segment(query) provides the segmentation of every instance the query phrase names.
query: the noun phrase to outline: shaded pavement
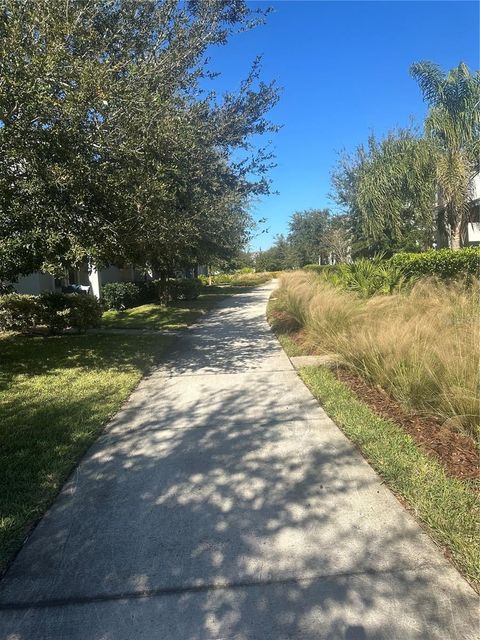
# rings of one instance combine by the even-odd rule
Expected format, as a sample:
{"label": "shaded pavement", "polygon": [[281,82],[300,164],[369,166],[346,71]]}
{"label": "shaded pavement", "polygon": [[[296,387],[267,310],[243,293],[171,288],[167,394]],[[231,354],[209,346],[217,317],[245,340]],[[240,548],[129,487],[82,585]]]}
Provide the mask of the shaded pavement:
{"label": "shaded pavement", "polygon": [[154,640],[413,639],[472,639],[478,636],[478,597],[387,489],[366,462],[321,409],[296,374],[265,321],[265,308],[273,283],[224,301],[219,308],[178,340],[168,359],[143,382],[76,470],[52,508],[41,521],[0,584],[0,639]]}

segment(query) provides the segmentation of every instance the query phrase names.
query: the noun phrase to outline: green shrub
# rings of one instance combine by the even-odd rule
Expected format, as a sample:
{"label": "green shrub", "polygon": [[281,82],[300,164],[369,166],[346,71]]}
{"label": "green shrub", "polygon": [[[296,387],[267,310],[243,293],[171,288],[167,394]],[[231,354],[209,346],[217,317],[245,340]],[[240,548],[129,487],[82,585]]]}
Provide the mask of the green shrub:
{"label": "green shrub", "polygon": [[102,311],[99,302],[91,296],[80,294],[68,294],[53,292],[45,292],[38,296],[14,294],[10,294],[0,297],[0,330],[5,331],[9,330],[27,333],[32,331],[38,325],[46,326],[51,333],[60,333],[68,327],[84,330],[99,325]]}
{"label": "green shrub", "polygon": [[[214,285],[250,286],[255,286],[266,283],[276,276],[270,272],[255,272],[252,270],[245,270],[250,268],[245,268],[233,273],[220,273],[211,276],[211,283]],[[210,279],[208,276],[199,276],[200,281],[205,285],[209,285]]]}
{"label": "green shrub", "polygon": [[107,283],[102,288],[102,298],[103,304],[106,309],[111,309],[119,311],[139,305],[140,295],[139,287],[135,284],[130,282],[116,282],[114,283]]}
{"label": "green shrub", "polygon": [[148,304],[150,303],[157,302],[159,298],[159,281],[155,280],[156,281],[143,281],[134,283],[138,288],[139,292],[138,299],[138,305]]}
{"label": "green shrub", "polygon": [[0,331],[15,331],[28,332],[32,330],[39,321],[41,314],[41,309],[37,297],[32,295],[25,295],[13,293],[0,296]]}
{"label": "green shrub", "polygon": [[75,293],[70,294],[51,292],[46,292],[37,297],[40,310],[39,319],[39,323],[46,326],[50,333],[60,333],[69,327],[77,329],[81,331],[98,326],[102,312],[101,304],[93,297],[88,295]]}
{"label": "green shrub", "polygon": [[445,279],[474,275],[478,275],[480,270],[480,248],[476,247],[469,247],[457,250],[447,249],[431,250],[421,253],[399,253],[394,255],[390,260],[391,264],[402,269],[406,277],[434,276]]}
{"label": "green shrub", "polygon": [[0,280],[0,296],[12,293],[15,293],[15,289],[13,285],[9,283],[1,282]]}
{"label": "green shrub", "polygon": [[51,333],[60,333],[68,327],[68,319],[71,304],[69,298],[72,295],[81,295],[79,294],[67,294],[55,292],[45,292],[38,296],[38,300],[40,307],[40,324],[46,325]]}
{"label": "green shrub", "polygon": [[190,279],[183,279],[169,280],[168,285],[169,297],[173,300],[194,300],[198,298],[202,290],[203,286],[202,282],[197,278]]}
{"label": "green shrub", "polygon": [[402,288],[405,282],[405,277],[402,268],[398,265],[393,264],[380,258],[376,258],[370,259],[362,258],[351,263],[344,263],[339,266],[338,271],[326,273],[326,279],[335,285],[340,286],[346,290],[353,291],[362,297],[369,297],[378,294],[388,295]]}
{"label": "green shrub", "polygon": [[98,300],[92,296],[79,294],[68,294],[69,302],[69,311],[67,319],[68,326],[83,331],[89,328],[93,328],[99,325],[102,315],[102,307]]}

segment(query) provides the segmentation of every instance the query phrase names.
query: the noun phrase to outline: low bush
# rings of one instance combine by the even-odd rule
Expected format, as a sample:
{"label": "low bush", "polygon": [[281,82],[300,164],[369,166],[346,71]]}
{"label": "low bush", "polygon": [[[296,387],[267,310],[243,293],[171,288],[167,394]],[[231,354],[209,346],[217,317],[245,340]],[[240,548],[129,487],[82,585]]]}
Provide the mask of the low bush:
{"label": "low bush", "polygon": [[69,301],[69,311],[67,319],[68,326],[76,329],[82,332],[89,328],[97,327],[100,323],[102,315],[102,306],[97,299],[90,295],[74,294],[68,295]]}
{"label": "low bush", "polygon": [[326,278],[332,282],[332,284],[339,285],[345,289],[356,293],[362,297],[369,297],[377,294],[388,295],[401,289],[405,285],[406,280],[401,267],[390,263],[379,258],[369,259],[363,258],[351,263],[342,263],[335,272],[326,273]]}
{"label": "low bush", "polygon": [[10,293],[5,295],[0,296],[0,331],[13,331],[28,332],[32,331],[38,323],[41,315],[41,308],[37,297],[32,295],[25,295],[14,293]]}
{"label": "low bush", "polygon": [[369,297],[376,294],[382,294],[387,295],[399,290],[407,283],[402,267],[382,259],[382,256],[377,256],[371,259],[362,258],[350,263],[342,263],[334,265],[305,265],[304,271],[316,273],[322,279],[336,286],[346,290],[353,291],[362,297]]}
{"label": "low bush", "polygon": [[119,311],[136,306],[140,303],[140,292],[139,288],[136,284],[129,282],[114,282],[103,285],[102,290],[102,301],[105,309],[110,310],[110,309]]}
{"label": "low bush", "polygon": [[0,281],[0,296],[12,293],[15,293],[15,289],[13,285],[11,283],[7,283]]}
{"label": "low bush", "polygon": [[138,295],[138,300],[137,304],[142,305],[157,302],[159,298],[159,281],[155,280],[156,281],[141,281],[133,283],[137,286],[139,292]]}
{"label": "low bush", "polygon": [[99,325],[102,311],[101,306],[97,300],[91,296],[80,294],[66,294],[54,292],[46,292],[38,296],[15,294],[10,294],[0,297],[0,331],[19,331],[25,333],[31,332],[38,326],[46,326],[50,333],[60,333],[68,327],[75,328],[81,331]]}
{"label": "low bush", "polygon": [[420,253],[400,253],[396,254],[390,259],[390,263],[395,266],[401,268],[406,277],[410,277],[435,276],[444,279],[448,279],[476,275],[478,276],[480,272],[480,247],[468,247],[458,250],[446,249],[432,250]]}
{"label": "low bush", "polygon": [[338,265],[334,265],[318,264],[314,263],[312,264],[308,264],[303,267],[303,271],[304,270],[308,272],[320,273],[324,274],[325,273],[330,273],[334,272],[338,270]]}
{"label": "low bush", "polygon": [[70,296],[79,295],[81,294],[69,294],[53,292],[46,292],[41,294],[38,298],[41,309],[41,318],[40,323],[48,327],[50,333],[60,333],[69,326],[68,319],[69,319],[71,303]]}
{"label": "low bush", "polygon": [[212,284],[215,285],[224,285],[228,284],[234,286],[257,286],[265,283],[271,280],[274,274],[267,272],[254,272],[250,270],[246,271],[246,268],[234,273],[222,273],[209,276],[199,276],[199,278],[204,285]]}
{"label": "low bush", "polygon": [[194,300],[198,298],[202,290],[203,286],[202,282],[197,278],[190,279],[173,279],[168,281],[168,287],[169,297],[173,300]]}
{"label": "low bush", "polygon": [[49,332],[54,334],[59,333],[70,327],[81,331],[98,326],[101,318],[102,308],[99,302],[92,296],[74,293],[70,294],[51,292],[46,292],[37,297],[40,309],[40,316],[39,324],[45,325],[48,328]]}
{"label": "low bush", "polygon": [[467,288],[463,282],[446,282],[421,279],[410,288],[390,296],[376,295],[366,299],[352,292],[336,287],[312,274],[298,272],[284,276],[277,294],[277,306],[303,330],[306,343],[312,352],[333,352],[340,355],[344,363],[370,382],[382,387],[407,409],[432,415],[471,435],[478,435],[480,426],[479,374],[480,348],[478,317],[480,285],[474,283]]}

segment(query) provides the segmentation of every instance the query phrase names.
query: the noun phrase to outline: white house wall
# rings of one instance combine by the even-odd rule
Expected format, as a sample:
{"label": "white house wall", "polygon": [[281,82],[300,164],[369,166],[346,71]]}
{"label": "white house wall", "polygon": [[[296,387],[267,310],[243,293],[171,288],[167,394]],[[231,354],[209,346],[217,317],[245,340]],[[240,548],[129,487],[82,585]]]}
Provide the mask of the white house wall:
{"label": "white house wall", "polygon": [[37,295],[46,291],[55,291],[55,280],[53,276],[49,274],[39,272],[35,272],[25,276],[21,276],[15,284],[14,282],[14,287],[17,292],[21,294],[26,294]]}

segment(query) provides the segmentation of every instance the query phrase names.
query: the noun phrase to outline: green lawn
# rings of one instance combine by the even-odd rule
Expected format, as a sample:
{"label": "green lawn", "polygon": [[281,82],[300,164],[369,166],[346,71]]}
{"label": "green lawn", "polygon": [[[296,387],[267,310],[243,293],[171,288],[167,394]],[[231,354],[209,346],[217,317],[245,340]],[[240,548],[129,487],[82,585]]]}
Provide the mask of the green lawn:
{"label": "green lawn", "polygon": [[166,337],[90,335],[69,335],[53,337],[28,337],[4,333],[0,338],[0,573],[22,542],[30,527],[44,512],[88,446],[96,439],[109,417],[116,412],[143,375],[152,365],[172,339]]}
{"label": "green lawn", "polygon": [[197,300],[174,302],[167,306],[156,304],[148,304],[121,311],[106,311],[103,315],[102,326],[106,328],[141,329],[167,330],[184,328],[193,323],[217,305],[222,300],[228,296],[251,290],[251,288],[234,286],[213,286],[208,288],[207,292],[201,294]]}

